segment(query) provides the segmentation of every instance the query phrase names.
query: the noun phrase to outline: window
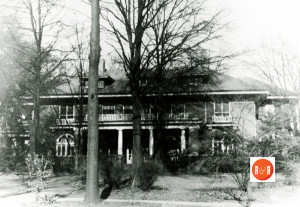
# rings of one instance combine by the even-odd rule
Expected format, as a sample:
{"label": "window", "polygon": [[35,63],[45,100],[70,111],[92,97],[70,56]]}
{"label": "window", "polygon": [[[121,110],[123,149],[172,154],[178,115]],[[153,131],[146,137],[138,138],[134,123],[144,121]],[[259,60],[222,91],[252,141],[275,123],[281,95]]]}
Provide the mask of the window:
{"label": "window", "polygon": [[214,114],[216,116],[229,116],[229,103],[227,102],[228,103],[222,102],[218,102],[220,103],[215,103]]}
{"label": "window", "polygon": [[198,77],[192,77],[188,78],[189,85],[197,86],[203,84],[203,80],[202,77],[196,76]]}
{"label": "window", "polygon": [[123,114],[123,105],[121,104],[116,104],[115,107],[115,114]]}
{"label": "window", "polygon": [[73,113],[74,109],[73,106],[68,106],[67,109],[67,118],[72,118],[70,119],[74,118],[74,114]]}
{"label": "window", "polygon": [[60,118],[62,119],[66,119],[67,106],[61,106],[60,109]]}
{"label": "window", "polygon": [[115,106],[111,106],[110,104],[110,106],[106,105],[103,105],[102,110],[103,110],[103,114],[114,114],[115,110]]}
{"label": "window", "polygon": [[61,105],[63,106],[60,106],[60,119],[73,119],[74,117],[74,107],[70,105],[69,106],[65,105]]}
{"label": "window", "polygon": [[196,86],[201,84],[201,78],[199,77],[194,77],[193,80],[193,85],[195,85]]}
{"label": "window", "polygon": [[132,114],[132,106],[124,106],[124,114]]}
{"label": "window", "polygon": [[[143,110],[144,114],[151,114],[153,109],[152,110],[152,105],[148,104],[144,104],[146,105],[143,105]],[[132,107],[131,108],[132,110]]]}
{"label": "window", "polygon": [[183,104],[172,104],[171,107],[171,113],[177,114],[178,113],[184,113],[184,108],[185,108]]}
{"label": "window", "polygon": [[60,156],[65,157],[74,155],[74,139],[72,135],[68,134],[64,134],[57,139],[56,144],[56,156]]}

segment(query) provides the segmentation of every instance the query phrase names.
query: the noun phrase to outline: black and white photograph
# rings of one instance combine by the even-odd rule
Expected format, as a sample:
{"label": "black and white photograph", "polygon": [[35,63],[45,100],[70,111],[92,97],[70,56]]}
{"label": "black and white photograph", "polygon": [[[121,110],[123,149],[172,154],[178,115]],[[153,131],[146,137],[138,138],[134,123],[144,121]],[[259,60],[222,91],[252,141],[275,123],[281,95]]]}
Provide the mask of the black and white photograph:
{"label": "black and white photograph", "polygon": [[23,207],[189,207],[300,207],[300,0],[294,0],[0,0],[0,206]]}

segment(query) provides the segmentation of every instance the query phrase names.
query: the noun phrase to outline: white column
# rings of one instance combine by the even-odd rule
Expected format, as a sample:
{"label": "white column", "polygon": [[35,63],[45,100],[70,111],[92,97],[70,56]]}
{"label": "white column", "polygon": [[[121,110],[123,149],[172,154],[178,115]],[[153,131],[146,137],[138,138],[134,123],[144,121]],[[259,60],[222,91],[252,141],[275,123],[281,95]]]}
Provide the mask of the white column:
{"label": "white column", "polygon": [[181,129],[181,152],[183,152],[186,148],[186,142],[185,129]]}
{"label": "white column", "polygon": [[69,147],[67,142],[67,138],[66,136],[64,144],[65,148],[65,155],[67,158],[68,147]]}
{"label": "white column", "polygon": [[220,142],[221,146],[221,149],[224,154],[226,148],[224,142],[223,138]]}
{"label": "white column", "polygon": [[154,140],[153,133],[153,129],[149,129],[149,155],[152,156],[153,155],[154,147]]}
{"label": "white column", "polygon": [[123,129],[118,129],[118,155],[123,155]]}
{"label": "white column", "polygon": [[58,156],[58,144],[56,140],[56,156]]}

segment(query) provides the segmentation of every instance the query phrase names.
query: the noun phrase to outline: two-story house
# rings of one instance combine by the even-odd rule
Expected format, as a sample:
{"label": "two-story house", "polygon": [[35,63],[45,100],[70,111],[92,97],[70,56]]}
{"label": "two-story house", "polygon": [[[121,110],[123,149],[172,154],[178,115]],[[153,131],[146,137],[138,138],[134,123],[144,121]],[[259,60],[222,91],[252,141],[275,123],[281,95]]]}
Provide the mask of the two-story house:
{"label": "two-story house", "polygon": [[[201,155],[201,140],[206,139],[201,132],[205,126],[205,130],[226,129],[238,129],[239,133],[246,138],[251,139],[256,138],[257,122],[259,114],[259,108],[280,99],[289,100],[275,94],[268,85],[255,81],[243,80],[224,75],[217,75],[213,81],[208,81],[206,76],[193,75],[179,77],[181,81],[185,82],[187,87],[174,87],[163,94],[163,102],[167,104],[165,119],[164,134],[166,151],[186,152],[191,155]],[[131,163],[132,149],[132,108],[130,91],[127,79],[114,80],[106,75],[100,75],[99,80],[99,127],[100,149],[117,157],[124,157],[127,163]],[[78,136],[78,128],[80,127],[83,148],[86,152],[87,132],[87,84],[81,84],[76,80],[72,80],[67,84],[60,86],[53,94],[41,96],[41,103],[45,106],[50,105],[58,111],[56,122],[51,127],[53,134],[56,138],[56,157],[72,156],[74,148],[74,137]],[[145,95],[143,112],[141,116],[142,120],[142,147],[144,155],[154,156],[157,146],[156,138],[157,130],[157,114],[154,105],[156,93]],[[212,154],[217,150],[230,151],[230,146],[225,146],[224,142],[213,138],[209,140]],[[140,84],[147,84],[147,80],[143,80]],[[83,86],[85,90],[77,90]],[[26,102],[31,103],[30,98]],[[294,97],[297,101],[299,97]]]}

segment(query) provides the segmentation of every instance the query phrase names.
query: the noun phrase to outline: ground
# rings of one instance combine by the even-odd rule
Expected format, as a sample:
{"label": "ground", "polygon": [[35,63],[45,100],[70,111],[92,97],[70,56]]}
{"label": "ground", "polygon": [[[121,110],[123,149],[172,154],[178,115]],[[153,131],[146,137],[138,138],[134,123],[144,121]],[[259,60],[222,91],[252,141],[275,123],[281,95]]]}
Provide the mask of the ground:
{"label": "ground", "polygon": [[[231,175],[229,174],[221,174],[217,177],[214,175],[202,176],[196,176],[184,174],[182,175],[166,175],[159,177],[151,191],[147,192],[143,192],[136,189],[131,192],[129,188],[113,191],[109,198],[96,206],[110,206],[114,207],[125,206],[133,206],[152,207],[161,206],[165,207],[184,206],[202,206],[227,207],[242,206],[241,204],[234,200],[228,195],[228,191],[233,190],[237,187]],[[284,185],[285,178],[280,174],[276,174],[276,183],[271,183],[259,184],[252,183],[254,201],[252,206],[299,206],[300,200],[300,186],[295,183],[300,183],[299,172],[296,180],[290,185]],[[48,199],[44,200],[40,199],[44,204],[47,203],[52,207],[77,207],[86,206],[82,203],[84,196],[84,189],[82,185],[75,175],[66,175],[52,176],[46,182],[46,188],[41,195],[43,196],[47,195]],[[9,174],[0,174],[0,204],[8,204],[4,206],[22,206],[27,207],[35,205],[35,195],[32,188],[28,188],[26,184],[26,177],[20,176],[11,173]],[[48,198],[55,195],[55,198]]]}

